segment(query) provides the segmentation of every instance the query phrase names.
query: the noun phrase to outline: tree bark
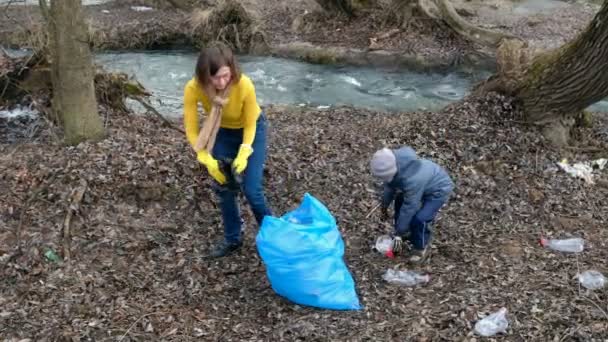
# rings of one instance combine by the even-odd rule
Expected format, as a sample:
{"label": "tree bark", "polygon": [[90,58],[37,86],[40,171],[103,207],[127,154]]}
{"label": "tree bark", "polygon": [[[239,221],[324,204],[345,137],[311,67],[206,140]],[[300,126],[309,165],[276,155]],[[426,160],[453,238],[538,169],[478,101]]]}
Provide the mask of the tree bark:
{"label": "tree bark", "polygon": [[348,17],[354,17],[354,10],[352,0],[315,0],[323,9],[329,12],[342,14]]}
{"label": "tree bark", "polygon": [[568,127],[573,125],[574,118],[582,113],[584,109],[608,96],[608,1],[606,1],[587,28],[573,41],[555,50],[536,57],[525,71],[519,85],[514,94],[521,104],[525,117],[529,122],[545,126],[545,133],[556,145],[563,145],[568,143]]}
{"label": "tree bark", "polygon": [[172,6],[180,10],[184,11],[188,11],[192,10],[191,6],[190,5],[187,1],[181,0],[167,0]]}
{"label": "tree bark", "polygon": [[103,138],[105,133],[102,121],[98,113],[93,80],[94,74],[91,51],[88,42],[88,29],[85,23],[80,0],[52,0],[50,10],[49,32],[51,37],[53,98],[53,110],[60,119],[64,128],[65,142],[69,144],[77,144],[85,140],[97,140]]}

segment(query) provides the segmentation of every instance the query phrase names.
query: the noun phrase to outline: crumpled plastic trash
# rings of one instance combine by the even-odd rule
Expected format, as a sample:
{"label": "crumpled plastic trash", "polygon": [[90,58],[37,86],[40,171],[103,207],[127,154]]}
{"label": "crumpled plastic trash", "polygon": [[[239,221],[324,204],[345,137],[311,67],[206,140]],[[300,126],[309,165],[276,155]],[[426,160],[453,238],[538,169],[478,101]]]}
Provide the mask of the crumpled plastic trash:
{"label": "crumpled plastic trash", "polygon": [[377,238],[374,248],[374,250],[390,258],[394,258],[393,248],[394,244],[394,242],[393,238],[388,235],[382,235]]}
{"label": "crumpled plastic trash", "polygon": [[47,249],[44,254],[45,258],[50,261],[55,262],[59,262],[61,261],[61,257],[60,257],[56,254],[54,250],[50,249]]}
{"label": "crumpled plastic trash", "polygon": [[588,270],[583,272],[576,275],[576,277],[579,281],[582,286],[586,288],[591,290],[595,290],[600,289],[604,287],[606,283],[606,279],[603,274],[598,271],[592,270]]}
{"label": "crumpled plastic trash", "polygon": [[557,163],[558,167],[565,172],[576,178],[583,179],[586,183],[590,184],[594,184],[593,175],[594,169],[603,170],[608,162],[608,159],[601,158],[590,162],[579,162],[572,165],[568,164],[567,158]]}
{"label": "crumpled plastic trash", "polygon": [[506,317],[507,309],[503,307],[496,312],[491,314],[477,322],[474,327],[475,332],[480,335],[486,337],[492,336],[497,334],[506,332],[509,324]]}
{"label": "crumpled plastic trash", "polygon": [[385,273],[382,278],[389,283],[394,284],[405,286],[410,286],[412,287],[421,284],[427,284],[430,280],[430,276],[426,274],[421,274],[413,271],[407,270],[402,271],[390,269],[388,269]]}

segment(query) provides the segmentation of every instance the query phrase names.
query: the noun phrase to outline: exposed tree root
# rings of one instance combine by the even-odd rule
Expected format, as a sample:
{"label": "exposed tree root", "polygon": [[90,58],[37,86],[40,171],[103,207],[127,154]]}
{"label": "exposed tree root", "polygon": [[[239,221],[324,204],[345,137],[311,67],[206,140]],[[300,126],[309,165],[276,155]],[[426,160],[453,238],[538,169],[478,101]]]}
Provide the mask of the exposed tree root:
{"label": "exposed tree root", "polygon": [[449,0],[394,0],[392,7],[389,11],[389,20],[399,21],[402,27],[407,27],[410,23],[412,19],[419,18],[436,20],[446,25],[457,34],[469,41],[479,44],[484,47],[497,48],[504,39],[516,39],[518,38],[508,34],[479,27],[470,23],[460,16]]}

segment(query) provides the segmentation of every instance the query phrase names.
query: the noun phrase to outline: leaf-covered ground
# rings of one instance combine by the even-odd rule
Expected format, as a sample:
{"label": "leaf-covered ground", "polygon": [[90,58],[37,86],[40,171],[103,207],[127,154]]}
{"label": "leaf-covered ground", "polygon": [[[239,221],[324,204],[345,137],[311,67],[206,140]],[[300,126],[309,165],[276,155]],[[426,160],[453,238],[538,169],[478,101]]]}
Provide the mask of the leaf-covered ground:
{"label": "leaf-covered ground", "polygon": [[[8,341],[94,341],[206,340],[213,341],[340,340],[473,341],[472,325],[481,317],[503,306],[508,308],[510,325],[507,333],[494,339],[508,341],[601,341],[608,337],[608,295],[605,290],[589,292],[572,279],[577,272],[593,268],[607,274],[608,170],[596,172],[594,186],[559,171],[554,164],[565,156],[576,162],[606,156],[606,117],[599,116],[594,128],[581,131],[579,148],[568,154],[549,151],[535,131],[520,125],[507,100],[496,96],[452,106],[439,113],[391,114],[348,108],[326,110],[267,108],[270,122],[270,155],[267,165],[266,190],[275,213],[282,214],[295,207],[306,191],[323,201],[337,218],[346,246],[345,260],[354,277],[364,310],[345,312],[328,311],[295,305],[273,293],[253,243],[257,228],[249,211],[245,210],[246,232],[245,248],[232,257],[210,261],[204,258],[209,246],[221,236],[219,213],[209,182],[180,133],[146,117],[108,116],[108,139],[67,148],[56,141],[48,128],[40,129],[30,138],[0,144],[0,339]],[[378,211],[368,215],[377,204],[376,185],[368,173],[368,159],[378,147],[410,144],[421,154],[447,167],[457,185],[455,196],[439,217],[431,261],[415,270],[431,274],[429,285],[410,289],[387,284],[381,277],[387,267],[410,268],[403,258],[390,260],[371,250],[375,238],[391,229],[380,222]],[[577,256],[555,253],[537,245],[540,235],[555,237],[582,236],[587,242],[585,251]],[[52,261],[54,254],[63,257],[69,249],[71,260]],[[69,230],[64,229],[71,210]]]}

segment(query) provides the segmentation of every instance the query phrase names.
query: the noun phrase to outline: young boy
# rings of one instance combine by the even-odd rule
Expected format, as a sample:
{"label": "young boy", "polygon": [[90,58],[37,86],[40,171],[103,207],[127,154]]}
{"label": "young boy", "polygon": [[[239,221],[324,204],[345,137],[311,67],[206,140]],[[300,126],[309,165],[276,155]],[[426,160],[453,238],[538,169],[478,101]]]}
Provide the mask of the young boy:
{"label": "young boy", "polygon": [[438,211],[447,203],[449,196],[454,188],[454,184],[445,169],[430,160],[418,159],[414,150],[410,147],[405,146],[395,150],[384,148],[376,152],[373,156],[370,163],[372,175],[384,182],[384,190],[381,207],[385,218],[389,206],[394,200],[395,221],[395,244],[394,249],[398,252],[401,248],[401,239],[407,235],[413,247],[413,251],[409,261],[413,263],[422,263],[428,255],[431,234],[430,225],[435,218]]}

